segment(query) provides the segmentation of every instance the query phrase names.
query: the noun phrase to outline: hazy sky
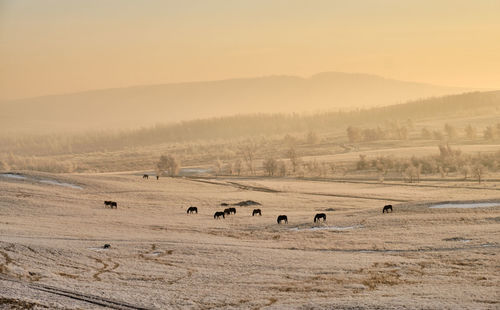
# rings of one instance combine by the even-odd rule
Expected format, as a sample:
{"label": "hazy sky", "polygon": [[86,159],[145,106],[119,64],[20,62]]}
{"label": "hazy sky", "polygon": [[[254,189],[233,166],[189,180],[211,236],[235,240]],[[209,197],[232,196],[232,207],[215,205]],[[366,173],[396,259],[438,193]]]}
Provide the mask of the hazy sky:
{"label": "hazy sky", "polygon": [[84,0],[0,1],[0,99],[16,98],[100,88],[120,87],[133,85],[285,74],[305,76],[324,71],[371,73],[393,78],[446,85],[494,88],[500,89],[500,0],[357,0],[302,0],[186,0],[170,1]]}

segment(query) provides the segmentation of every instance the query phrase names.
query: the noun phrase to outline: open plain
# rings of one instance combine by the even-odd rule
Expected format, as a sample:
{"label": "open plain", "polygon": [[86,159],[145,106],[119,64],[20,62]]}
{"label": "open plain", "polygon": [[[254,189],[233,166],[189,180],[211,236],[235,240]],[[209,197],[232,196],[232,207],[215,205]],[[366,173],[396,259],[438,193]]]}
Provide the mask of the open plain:
{"label": "open plain", "polygon": [[[315,181],[292,178],[238,177],[212,178],[143,178],[140,172],[88,174],[59,174],[21,172],[15,175],[0,175],[0,300],[5,308],[62,309],[96,309],[104,307],[122,309],[366,309],[496,309],[500,306],[500,206],[466,209],[429,209],[437,202],[500,201],[500,187],[492,181],[484,188],[460,182],[446,186],[439,183],[370,183]],[[214,212],[222,210],[221,202],[234,203],[253,199],[261,204],[262,216],[252,217],[253,206],[236,207],[238,213],[219,220],[213,218]],[[313,223],[315,213],[326,213],[327,222]],[[288,215],[288,224],[277,225],[276,219],[279,214]],[[118,209],[105,208],[104,199],[118,202]],[[382,215],[382,206],[392,204],[395,212]],[[198,214],[185,214],[190,205],[198,207]]]}

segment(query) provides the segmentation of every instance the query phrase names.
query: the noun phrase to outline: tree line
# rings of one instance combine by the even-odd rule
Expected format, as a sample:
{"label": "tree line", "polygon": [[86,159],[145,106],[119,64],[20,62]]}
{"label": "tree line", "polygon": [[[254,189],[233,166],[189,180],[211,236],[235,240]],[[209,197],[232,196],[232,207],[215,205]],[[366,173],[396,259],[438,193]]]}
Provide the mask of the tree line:
{"label": "tree line", "polygon": [[[180,143],[202,141],[212,141],[220,139],[233,139],[263,135],[282,135],[288,133],[311,132],[325,132],[350,126],[354,129],[360,126],[374,126],[397,119],[401,120],[446,117],[461,115],[477,115],[500,114],[500,91],[494,92],[476,92],[415,101],[396,105],[366,109],[308,114],[264,114],[242,115],[185,121],[172,124],[159,124],[153,127],[109,132],[98,131],[76,134],[22,135],[0,135],[0,154],[10,152],[20,155],[54,155],[114,151],[134,147],[141,147],[165,143]],[[389,138],[404,139],[408,137],[408,133],[411,129],[406,122],[390,130],[374,128],[364,129],[362,133],[354,131],[352,135],[354,140],[385,139]],[[492,127],[487,135],[491,136],[499,136]]]}

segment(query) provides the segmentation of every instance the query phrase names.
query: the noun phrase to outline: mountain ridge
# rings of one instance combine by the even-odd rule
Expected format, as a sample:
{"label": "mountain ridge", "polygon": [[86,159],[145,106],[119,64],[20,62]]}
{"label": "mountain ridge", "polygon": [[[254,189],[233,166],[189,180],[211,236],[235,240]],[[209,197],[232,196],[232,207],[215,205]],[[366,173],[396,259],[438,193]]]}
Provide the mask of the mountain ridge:
{"label": "mountain ridge", "polygon": [[322,72],[306,78],[288,75],[277,75],[258,77],[132,86],[123,88],[111,88],[12,100],[0,103],[3,112],[0,116],[0,129],[15,131],[83,130],[148,126],[152,123],[162,123],[236,114],[257,113],[308,112],[326,110],[361,108],[401,103],[411,100],[471,91],[476,89],[441,86],[423,83],[401,81],[368,74],[333,72]]}

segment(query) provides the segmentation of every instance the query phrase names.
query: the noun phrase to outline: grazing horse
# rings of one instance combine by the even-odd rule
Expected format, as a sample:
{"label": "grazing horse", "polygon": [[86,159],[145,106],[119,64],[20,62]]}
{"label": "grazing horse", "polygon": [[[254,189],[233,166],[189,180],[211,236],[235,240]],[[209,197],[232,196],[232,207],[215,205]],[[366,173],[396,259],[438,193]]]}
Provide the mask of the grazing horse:
{"label": "grazing horse", "polygon": [[285,215],[279,215],[277,219],[277,223],[280,224],[283,220],[287,225],[288,221],[287,216]]}
{"label": "grazing horse", "polygon": [[197,215],[198,211],[197,207],[191,206],[187,209],[187,214],[192,213],[196,213]]}
{"label": "grazing horse", "polygon": [[254,209],[252,213],[252,216],[255,216],[257,214],[260,216],[262,216],[261,211],[260,209]]}
{"label": "grazing horse", "polygon": [[383,213],[387,213],[385,212],[389,213],[389,209],[390,210],[392,214],[393,210],[392,205],[387,205],[383,207]]}
{"label": "grazing horse", "polygon": [[143,177],[143,179],[148,179],[149,177],[149,175],[148,174],[144,174]]}
{"label": "grazing horse", "polygon": [[314,220],[315,224],[318,220],[319,223],[320,219],[323,219],[323,221],[326,221],[326,214],[324,213],[319,213],[315,215]]}
{"label": "grazing horse", "polygon": [[113,209],[114,207],[116,210],[117,206],[117,202],[111,201],[110,203],[110,207]]}
{"label": "grazing horse", "polygon": [[110,244],[104,244],[103,248],[106,249],[110,248],[111,247]]}
{"label": "grazing horse", "polygon": [[228,215],[231,214],[236,214],[236,209],[232,207],[224,209],[224,213]]}
{"label": "grazing horse", "polygon": [[216,211],[218,212],[215,212],[214,217],[214,219],[219,219],[222,215],[222,218],[225,218],[225,213],[220,211]]}

